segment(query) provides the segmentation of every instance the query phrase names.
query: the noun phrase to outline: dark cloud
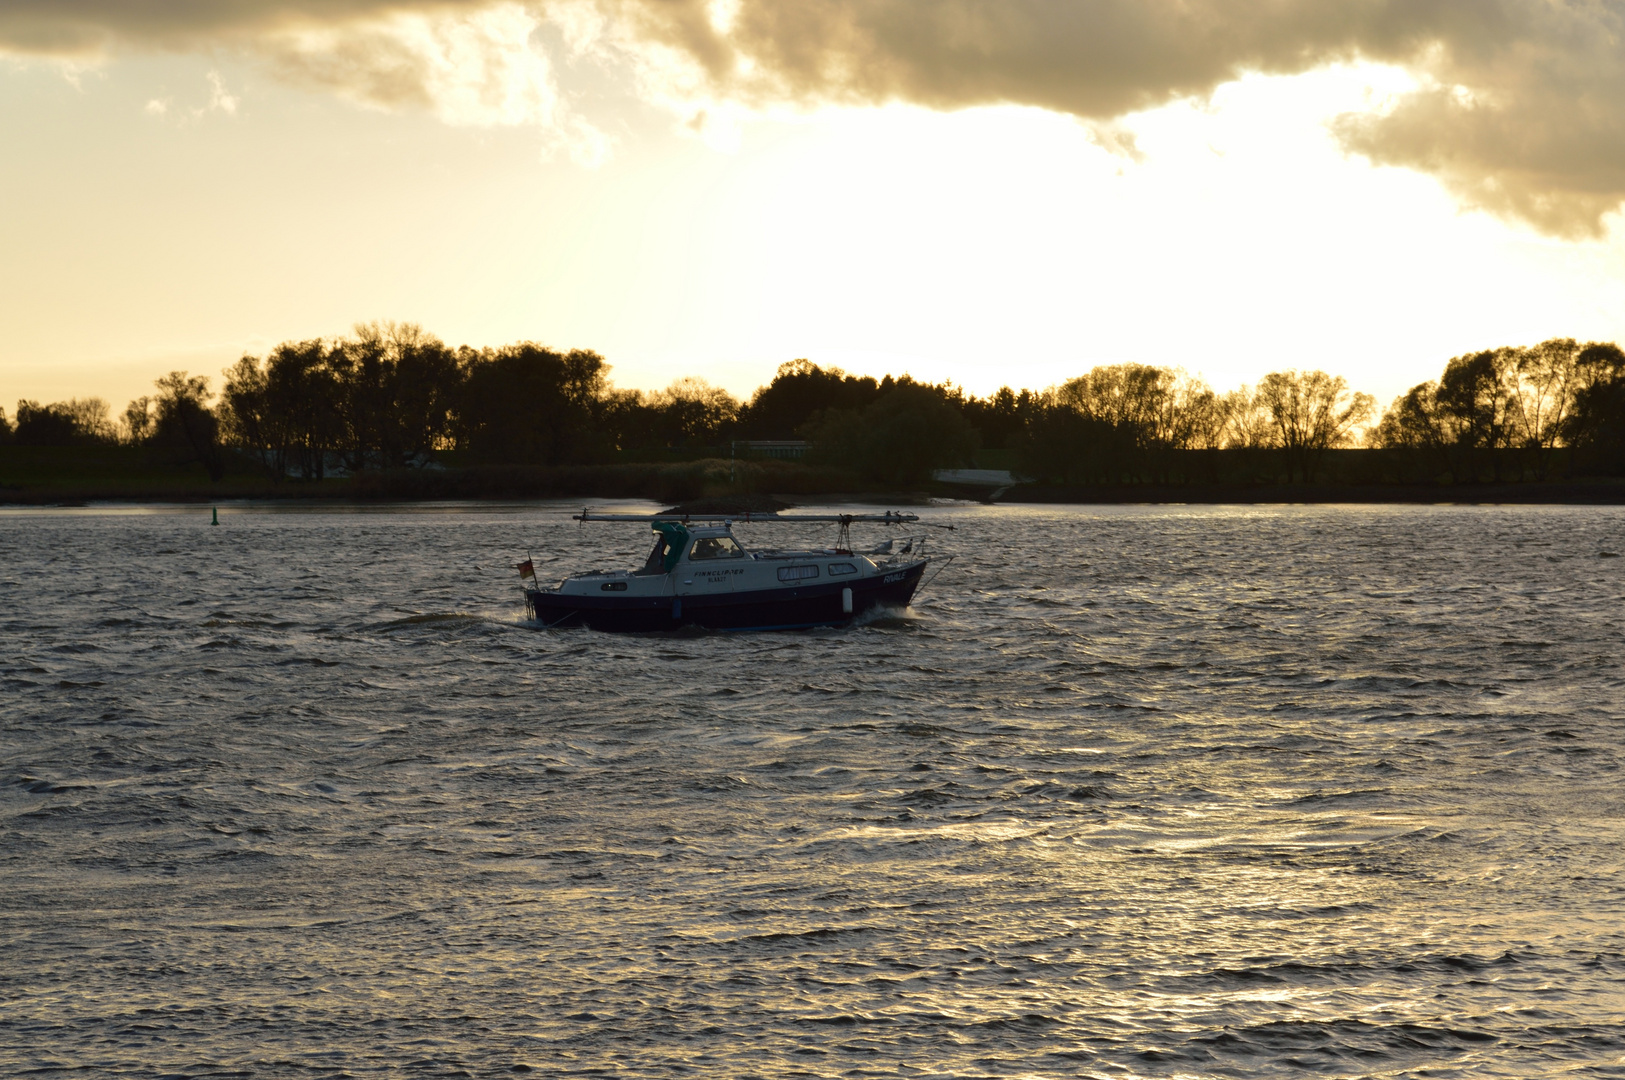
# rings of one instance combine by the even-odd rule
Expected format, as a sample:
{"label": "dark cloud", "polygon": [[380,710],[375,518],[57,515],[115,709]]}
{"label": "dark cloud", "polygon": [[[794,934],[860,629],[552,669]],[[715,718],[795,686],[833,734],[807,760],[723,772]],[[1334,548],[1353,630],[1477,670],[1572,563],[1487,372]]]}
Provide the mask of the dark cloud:
{"label": "dark cloud", "polygon": [[1527,222],[1550,234],[1571,238],[1600,235],[1603,216],[1625,200],[1625,5],[1614,2],[1567,3],[1530,0],[1504,11],[1506,34],[1492,39],[1441,41],[1436,49],[1416,57],[1412,65],[1427,81],[1382,113],[1344,115],[1332,124],[1344,147],[1380,163],[1416,169],[1436,176],[1461,202]]}
{"label": "dark cloud", "polygon": [[254,35],[286,29],[341,25],[405,10],[432,12],[478,8],[483,0],[419,2],[395,0],[309,0],[302,4],[281,0],[0,0],[0,47],[36,54],[77,55],[125,46],[184,49],[252,39]]}
{"label": "dark cloud", "polygon": [[[1434,175],[1463,202],[1564,237],[1597,234],[1604,214],[1625,200],[1625,0],[578,0],[607,17],[627,46],[654,45],[686,60],[706,97],[754,104],[911,102],[939,109],[1008,102],[1043,107],[1102,122],[1176,99],[1202,95],[1245,72],[1293,74],[1347,59],[1400,64],[1418,76],[1420,87],[1380,112],[1339,117],[1332,128],[1348,151]],[[354,27],[403,10],[435,17],[473,11],[480,3],[345,0],[298,4],[258,0],[0,0],[0,45],[27,51],[83,50],[129,44],[177,48],[327,27]],[[427,94],[406,54],[375,65],[369,56],[392,56],[360,31],[328,52],[280,53],[283,70],[316,83],[378,84],[358,96],[411,103]],[[570,4],[530,4],[538,14]]]}
{"label": "dark cloud", "polygon": [[[695,54],[720,89],[750,99],[849,102],[907,101],[942,108],[1001,102],[1037,105],[1100,121],[1209,91],[1246,72],[1294,74],[1348,59],[1401,64],[1422,84],[1381,112],[1338,117],[1332,127],[1345,148],[1377,162],[1431,173],[1463,202],[1564,237],[1597,235],[1603,215],[1625,200],[1625,3],[1620,0],[794,0],[742,0],[729,31],[692,49],[703,2],[635,4],[648,30]],[[737,65],[739,56],[754,62],[743,74]]]}

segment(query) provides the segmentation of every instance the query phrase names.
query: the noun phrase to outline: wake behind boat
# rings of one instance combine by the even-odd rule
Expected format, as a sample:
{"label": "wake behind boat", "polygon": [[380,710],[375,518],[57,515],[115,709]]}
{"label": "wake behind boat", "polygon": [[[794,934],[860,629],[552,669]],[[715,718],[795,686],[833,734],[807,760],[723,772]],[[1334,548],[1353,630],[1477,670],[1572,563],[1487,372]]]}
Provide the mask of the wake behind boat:
{"label": "wake behind boat", "polygon": [[[573,519],[583,522],[638,522],[650,524],[655,536],[654,547],[641,569],[574,574],[549,587],[536,584],[532,562],[520,563],[520,573],[534,583],[524,592],[530,618],[547,627],[585,627],[608,631],[663,631],[692,626],[721,630],[782,630],[844,625],[875,607],[907,607],[932,562],[944,565],[953,556],[926,555],[924,534],[887,541],[859,555],[851,549],[850,526],[860,522],[894,526],[917,523],[918,516],[904,513],[778,516],[773,514],[717,516],[601,514],[585,510]],[[837,543],[831,548],[749,550],[733,533],[734,523],[838,524]]]}

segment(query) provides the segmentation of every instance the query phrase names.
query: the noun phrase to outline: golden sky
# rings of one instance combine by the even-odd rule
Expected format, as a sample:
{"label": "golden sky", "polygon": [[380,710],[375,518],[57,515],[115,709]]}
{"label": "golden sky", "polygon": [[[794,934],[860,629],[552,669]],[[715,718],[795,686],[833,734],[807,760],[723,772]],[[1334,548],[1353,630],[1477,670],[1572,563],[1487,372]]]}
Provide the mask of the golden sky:
{"label": "golden sky", "polygon": [[544,4],[367,0],[0,0],[0,404],[98,394],[119,407],[172,367],[214,375],[241,354],[379,319],[414,320],[452,344],[495,345],[522,339],[604,352],[618,385],[654,388],[693,373],[745,395],[789,358],[959,382],[972,392],[1053,383],[1104,362],[1180,365],[1224,389],[1282,367],[1321,367],[1386,400],[1466,350],[1560,336],[1625,340],[1625,2],[1597,0],[582,0]]}

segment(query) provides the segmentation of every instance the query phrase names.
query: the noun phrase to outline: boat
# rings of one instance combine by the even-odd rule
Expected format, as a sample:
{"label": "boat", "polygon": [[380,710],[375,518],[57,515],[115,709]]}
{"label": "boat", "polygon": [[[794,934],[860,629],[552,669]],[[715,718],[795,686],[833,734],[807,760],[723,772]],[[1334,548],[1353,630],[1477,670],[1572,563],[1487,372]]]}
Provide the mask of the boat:
{"label": "boat", "polygon": [[[519,564],[521,579],[530,578],[525,595],[528,616],[541,627],[579,627],[618,632],[658,632],[690,627],[727,631],[785,630],[846,625],[875,608],[906,608],[934,562],[938,572],[953,557],[925,553],[925,534],[888,540],[864,552],[853,551],[849,533],[854,522],[897,526],[918,523],[918,516],[904,513],[820,515],[745,514],[722,517],[596,513],[586,509],[572,519],[581,522],[647,522],[654,535],[653,549],[640,569],[576,573],[546,587],[537,583],[532,559]],[[835,546],[826,548],[750,548],[733,533],[735,524],[766,523],[835,523],[838,527]]]}

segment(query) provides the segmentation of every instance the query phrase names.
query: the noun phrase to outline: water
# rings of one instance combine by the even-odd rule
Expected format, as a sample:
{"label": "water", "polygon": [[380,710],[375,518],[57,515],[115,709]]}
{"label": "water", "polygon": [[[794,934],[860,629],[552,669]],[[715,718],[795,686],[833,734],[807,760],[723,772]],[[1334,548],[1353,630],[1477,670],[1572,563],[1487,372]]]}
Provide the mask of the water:
{"label": "water", "polygon": [[637,526],[575,526],[561,507],[370,512],[224,512],[59,511],[0,514],[0,1072],[132,1076],[602,1075],[849,1076],[1625,1076],[1625,678],[1625,511],[1606,508],[942,508],[956,562],[909,610],[847,631],[630,638],[524,627],[512,565],[532,549],[543,575],[641,560],[647,543]]}

